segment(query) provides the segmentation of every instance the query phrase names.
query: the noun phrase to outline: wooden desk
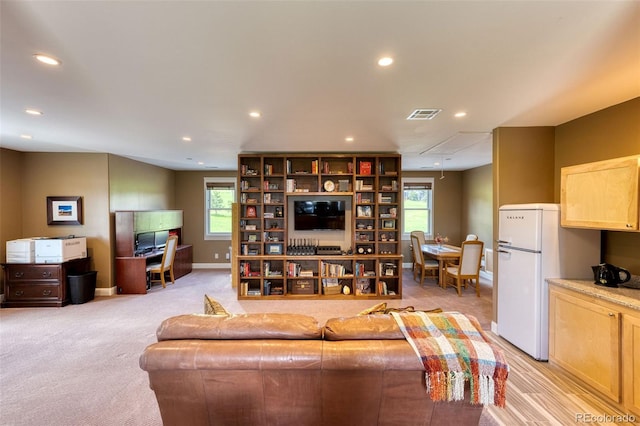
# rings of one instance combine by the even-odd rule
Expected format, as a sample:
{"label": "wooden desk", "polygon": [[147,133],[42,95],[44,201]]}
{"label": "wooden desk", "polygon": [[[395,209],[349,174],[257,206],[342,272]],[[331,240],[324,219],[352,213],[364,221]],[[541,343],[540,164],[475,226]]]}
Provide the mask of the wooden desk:
{"label": "wooden desk", "polygon": [[[163,250],[148,253],[143,256],[135,256],[133,257],[123,256],[115,258],[116,276],[116,284],[118,294],[147,294],[147,281],[146,268],[149,263],[158,263],[162,260]],[[178,245],[174,261],[174,275],[176,280],[192,271],[192,245]]]}
{"label": "wooden desk", "polygon": [[424,244],[420,246],[424,256],[435,259],[439,262],[439,285],[444,288],[444,278],[445,280],[444,268],[445,262],[459,259],[461,255],[461,251],[460,247],[448,245],[444,245],[440,246],[436,244]]}

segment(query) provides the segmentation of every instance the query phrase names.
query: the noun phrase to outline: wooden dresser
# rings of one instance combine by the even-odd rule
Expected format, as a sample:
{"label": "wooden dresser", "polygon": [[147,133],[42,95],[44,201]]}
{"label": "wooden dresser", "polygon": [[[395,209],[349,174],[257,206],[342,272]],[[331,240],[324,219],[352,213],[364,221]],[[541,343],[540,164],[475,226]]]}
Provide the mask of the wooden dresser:
{"label": "wooden dresser", "polygon": [[61,307],[67,305],[70,301],[67,280],[67,276],[88,272],[90,268],[90,257],[77,259],[61,263],[3,263],[5,278],[5,296],[6,300],[2,303],[2,307]]}

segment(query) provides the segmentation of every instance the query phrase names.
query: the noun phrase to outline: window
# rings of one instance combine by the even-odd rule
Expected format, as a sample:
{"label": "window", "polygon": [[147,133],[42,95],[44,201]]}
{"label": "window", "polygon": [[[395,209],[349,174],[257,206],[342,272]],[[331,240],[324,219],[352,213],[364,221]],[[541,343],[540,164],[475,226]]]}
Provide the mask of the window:
{"label": "window", "polygon": [[403,209],[402,213],[403,233],[403,239],[409,239],[410,232],[416,230],[421,230],[425,232],[425,237],[429,239],[433,238],[433,178],[423,177],[425,178],[404,178],[402,183],[403,187]]}
{"label": "window", "polygon": [[235,178],[230,178],[220,177],[218,178],[205,178],[205,239],[212,240],[230,240],[233,226],[232,221],[232,205],[235,200]]}

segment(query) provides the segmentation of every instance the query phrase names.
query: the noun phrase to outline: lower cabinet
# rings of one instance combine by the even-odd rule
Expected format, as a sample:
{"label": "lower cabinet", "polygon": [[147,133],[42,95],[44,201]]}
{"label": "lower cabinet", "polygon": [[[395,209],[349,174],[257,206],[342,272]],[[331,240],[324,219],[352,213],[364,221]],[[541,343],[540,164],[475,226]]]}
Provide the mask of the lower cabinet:
{"label": "lower cabinet", "polygon": [[623,340],[622,344],[623,350],[623,371],[625,376],[624,381],[624,405],[635,414],[640,416],[640,317],[628,315],[624,315],[623,320]]}
{"label": "lower cabinet", "polygon": [[640,415],[640,360],[637,355],[640,351],[640,312],[584,294],[564,288],[550,285],[549,302],[549,362],[561,367],[603,395],[620,404],[635,414]]}
{"label": "lower cabinet", "polygon": [[2,263],[5,275],[5,300],[1,307],[61,307],[66,305],[70,302],[67,279],[68,276],[88,272],[90,268],[90,258],[82,258],[60,263],[32,263],[28,264],[12,263]]}

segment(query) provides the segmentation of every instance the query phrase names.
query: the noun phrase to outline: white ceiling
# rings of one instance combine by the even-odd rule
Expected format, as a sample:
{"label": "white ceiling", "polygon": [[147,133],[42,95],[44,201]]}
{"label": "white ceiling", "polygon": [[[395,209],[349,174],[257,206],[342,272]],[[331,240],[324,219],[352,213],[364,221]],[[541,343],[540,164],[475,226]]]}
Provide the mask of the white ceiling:
{"label": "white ceiling", "polygon": [[[402,153],[404,170],[420,170],[444,159],[444,170],[463,170],[491,163],[491,130],[501,126],[554,126],[607,107],[640,96],[640,1],[631,1],[243,1],[1,1],[0,78],[1,146],[20,151],[69,152],[107,152],[176,170],[235,169],[239,151],[329,151],[333,152],[396,151]],[[406,117],[416,108],[439,108],[443,111],[431,121],[406,121]],[[32,59],[34,53],[47,53],[63,60],[58,69],[43,65]],[[392,55],[396,62],[386,69],[375,63],[381,55]],[[24,114],[25,108],[37,108],[45,113],[38,117]],[[263,117],[254,120],[247,115],[252,110],[260,110]],[[469,115],[459,120],[452,115],[463,110]],[[31,141],[20,138],[20,134],[31,134]],[[187,134],[192,142],[180,140]],[[356,139],[345,143],[347,135]]]}

